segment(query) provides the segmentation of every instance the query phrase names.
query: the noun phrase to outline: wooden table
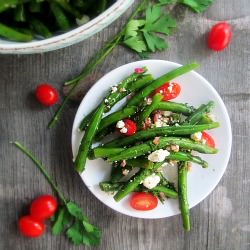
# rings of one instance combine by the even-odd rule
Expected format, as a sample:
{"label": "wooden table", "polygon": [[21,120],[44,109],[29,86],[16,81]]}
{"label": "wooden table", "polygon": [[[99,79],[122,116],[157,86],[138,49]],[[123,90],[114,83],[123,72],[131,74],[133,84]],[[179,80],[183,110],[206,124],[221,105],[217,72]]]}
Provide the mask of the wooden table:
{"label": "wooden table", "polygon": [[[204,14],[198,15],[182,9],[178,11],[178,27],[173,35],[168,39],[169,49],[160,53],[154,54],[150,57],[184,63],[196,60],[202,65],[197,71],[211,82],[223,99],[230,115],[233,133],[233,144],[231,157],[227,170],[215,190],[202,202],[191,210],[192,231],[184,234],[180,216],[154,220],[135,219],[115,212],[98,201],[87,189],[78,175],[72,170],[71,133],[72,124],[78,104],[71,104],[66,108],[61,120],[56,128],[48,130],[46,126],[56,107],[42,108],[35,100],[32,92],[37,84],[44,81],[54,83],[59,89],[63,82],[79,73],[91,55],[95,53],[107,39],[119,29],[126,19],[130,11],[104,30],[85,41],[70,47],[49,53],[33,55],[0,55],[1,70],[0,85],[0,144],[1,169],[0,180],[0,250],[23,249],[27,250],[46,249],[86,249],[82,247],[75,247],[63,236],[52,236],[49,229],[40,239],[29,240],[20,236],[17,230],[16,223],[19,216],[27,212],[27,208],[31,200],[38,195],[52,192],[47,182],[31,161],[8,142],[20,139],[44,164],[66,196],[75,201],[81,206],[94,224],[99,225],[102,230],[102,239],[101,246],[93,249],[114,250],[149,250],[176,249],[245,250],[250,249],[250,223],[249,216],[250,198],[249,142],[250,118],[249,112],[250,98],[250,0],[217,0]],[[233,26],[233,39],[229,47],[221,53],[213,53],[206,48],[206,34],[210,26],[219,20],[226,20]],[[96,75],[105,73],[118,66],[139,59],[136,55],[120,47],[115,49],[95,72]]]}

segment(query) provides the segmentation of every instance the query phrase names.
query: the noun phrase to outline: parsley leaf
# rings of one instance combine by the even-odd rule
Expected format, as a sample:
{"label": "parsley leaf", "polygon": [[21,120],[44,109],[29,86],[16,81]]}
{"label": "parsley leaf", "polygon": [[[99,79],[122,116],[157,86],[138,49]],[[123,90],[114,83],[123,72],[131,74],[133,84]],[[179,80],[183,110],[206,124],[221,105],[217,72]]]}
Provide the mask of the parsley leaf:
{"label": "parsley leaf", "polygon": [[[135,51],[141,55],[146,53],[153,52],[167,48],[167,45],[164,39],[158,35],[161,34],[166,36],[170,34],[172,30],[176,25],[176,21],[167,14],[162,13],[161,5],[154,5],[146,8],[144,19],[137,19],[139,20],[134,19],[130,21],[127,25],[125,30],[125,34],[123,38],[123,44],[129,48]],[[165,3],[167,1],[161,1]]]}
{"label": "parsley leaf", "polygon": [[132,19],[134,20],[129,21],[127,25],[126,26],[125,33],[125,37],[134,37],[138,35],[138,31],[139,27],[141,27],[145,24],[145,20],[136,20]]}
{"label": "parsley leaf", "polygon": [[63,231],[65,226],[69,224],[71,219],[70,217],[71,217],[67,210],[65,206],[58,209],[53,221],[54,222],[52,228],[52,234],[57,235],[59,235]]}
{"label": "parsley leaf", "polygon": [[199,13],[205,11],[206,9],[214,0],[178,0],[179,3],[186,5],[196,12]]}

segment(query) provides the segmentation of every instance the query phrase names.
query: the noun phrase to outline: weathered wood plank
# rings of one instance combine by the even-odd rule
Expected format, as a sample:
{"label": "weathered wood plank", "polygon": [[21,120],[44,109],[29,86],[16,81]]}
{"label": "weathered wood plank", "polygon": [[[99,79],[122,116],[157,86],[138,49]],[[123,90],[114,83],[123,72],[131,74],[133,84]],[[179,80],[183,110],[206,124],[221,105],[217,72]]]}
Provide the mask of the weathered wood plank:
{"label": "weathered wood plank", "polygon": [[[103,234],[101,247],[92,249],[115,250],[137,250],[188,249],[231,250],[238,249],[245,250],[250,248],[250,227],[249,212],[250,202],[249,198],[250,188],[249,153],[250,109],[250,6],[248,0],[223,0],[215,2],[207,12],[202,15],[196,15],[186,10],[179,19],[178,30],[168,39],[170,50],[152,55],[152,58],[168,60],[183,63],[195,60],[201,63],[201,67],[198,71],[211,82],[221,95],[228,109],[232,124],[233,132],[233,145],[231,158],[227,171],[217,187],[208,198],[191,210],[192,231],[188,234],[183,233],[180,216],[157,220],[145,220],[132,218],[116,213],[99,202],[87,189],[78,176],[72,169],[70,140],[72,123],[77,109],[77,104],[71,104],[64,113],[60,124],[53,130],[45,129],[48,122],[55,108],[43,109],[36,103],[31,92],[40,81],[53,82],[59,88],[62,82],[80,72],[89,57],[99,49],[103,41],[107,40],[124,22],[128,13],[103,31],[81,43],[67,48],[41,55],[28,55],[22,56],[0,55],[1,68],[0,87],[0,115],[1,119],[0,150],[1,168],[0,181],[0,233],[1,237],[0,249],[34,250],[39,249],[89,249],[82,247],[74,247],[63,237],[53,237],[48,230],[41,238],[34,240],[28,240],[19,236],[16,229],[17,217],[26,212],[30,202],[36,195],[44,193],[51,193],[50,187],[32,163],[12,146],[9,141],[17,139],[21,141],[30,148],[44,164],[48,170],[55,178],[65,195],[79,203],[93,223],[101,226]],[[205,43],[205,35],[211,25],[217,21],[227,19],[233,26],[233,40],[229,47],[224,52],[216,54],[207,50]],[[118,47],[95,72],[105,73],[118,66],[139,59],[128,50]]]}

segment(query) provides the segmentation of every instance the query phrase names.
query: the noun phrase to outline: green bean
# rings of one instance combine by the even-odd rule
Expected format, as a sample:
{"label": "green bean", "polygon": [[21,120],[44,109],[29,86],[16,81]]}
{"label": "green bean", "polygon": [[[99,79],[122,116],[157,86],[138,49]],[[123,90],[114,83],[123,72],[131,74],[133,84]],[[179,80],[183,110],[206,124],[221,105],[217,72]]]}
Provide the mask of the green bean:
{"label": "green bean", "polygon": [[[127,77],[119,83],[118,82],[117,89],[119,91],[112,93],[112,90],[109,94],[105,99],[105,108],[104,112],[108,112],[115,104],[129,94],[143,87],[151,82],[153,78],[151,74],[139,74],[133,73]],[[79,128],[82,132],[85,129],[91,117],[92,113],[91,111],[81,122]],[[147,70],[145,67],[145,71]]]}
{"label": "green bean", "polygon": [[[140,187],[135,188],[133,191],[140,191],[156,193],[157,194],[161,192],[162,194],[163,192],[165,196],[169,198],[176,198],[178,197],[178,193],[174,190],[162,185],[157,185],[157,186],[151,189],[150,190],[146,189],[145,190],[140,188]],[[99,185],[102,191],[109,192],[113,192],[118,191],[122,188],[123,184],[124,183],[113,183],[106,181],[102,181],[104,182],[100,182]]]}
{"label": "green bean", "polygon": [[122,109],[112,113],[111,114],[107,116],[102,119],[99,127],[98,132],[99,133],[105,128],[111,125],[116,122],[125,118],[127,118],[132,115],[136,113],[137,109],[137,107],[129,107]]}
{"label": "green bean", "polygon": [[219,127],[219,123],[215,122],[207,124],[191,125],[169,126],[156,128],[148,129],[144,131],[139,131],[135,134],[129,137],[126,137],[115,139],[105,144],[104,143],[104,147],[121,147],[133,144],[139,141],[145,140],[146,139],[150,139],[159,136],[179,136],[190,135],[197,132],[205,130],[207,130]]}
{"label": "green bean", "polygon": [[169,188],[165,186],[159,185],[157,185],[157,186],[149,190],[152,191],[160,192],[164,193],[165,196],[171,198],[176,198],[178,197],[178,193],[176,191]]}
{"label": "green bean", "polygon": [[203,168],[207,168],[208,167],[208,163],[200,158],[199,156],[193,156],[192,154],[184,152],[171,152],[169,156],[167,156],[168,161],[169,160],[180,161],[190,161],[197,164],[201,165]]}
{"label": "green bean", "polygon": [[97,13],[101,13],[106,9],[107,5],[107,0],[99,0],[97,4]]}
{"label": "green bean", "polygon": [[135,106],[137,105],[154,90],[162,85],[166,82],[170,81],[177,77],[186,73],[192,70],[193,70],[199,66],[197,63],[190,63],[192,64],[187,64],[183,66],[178,67],[178,68],[171,71],[158,78],[155,80],[149,85],[141,90],[132,98],[131,98],[127,104],[127,106]]}
{"label": "green bean", "polygon": [[215,148],[209,147],[208,145],[198,142],[192,141],[194,140],[178,137],[166,137],[162,138],[159,138],[158,144],[154,144],[151,140],[135,146],[130,147],[127,149],[125,149],[116,155],[115,155],[108,157],[109,161],[116,161],[129,159],[143,155],[149,152],[151,152],[165,147],[169,145],[177,145],[181,148],[190,150],[194,150],[201,153],[210,154],[214,154],[218,152],[219,151]]}
{"label": "green bean", "polygon": [[181,212],[183,224],[183,228],[187,231],[190,231],[190,226],[189,207],[187,193],[187,182],[188,162],[181,162],[178,167],[178,188],[179,200],[179,204]]}
{"label": "green bean", "polygon": [[209,101],[207,104],[203,104],[197,109],[189,116],[188,116],[183,124],[195,124],[199,122],[203,117],[205,113],[209,112],[214,106],[214,102],[213,101]]}
{"label": "green bean", "polygon": [[41,2],[31,1],[29,4],[29,11],[32,13],[37,13],[41,12],[42,7],[40,6],[42,5]]}
{"label": "green bean", "polygon": [[84,171],[85,167],[85,165],[88,153],[92,143],[92,141],[95,135],[96,131],[97,130],[102,117],[105,106],[103,102],[98,108],[92,117],[91,121],[90,121],[89,125],[86,130],[80,144],[77,156],[75,162],[74,167],[76,171],[80,172],[80,173]]}
{"label": "green bean", "polygon": [[198,124],[207,124],[215,122],[206,114],[205,113],[197,123]]}
{"label": "green bean", "polygon": [[81,18],[82,15],[75,9],[71,6],[67,0],[53,0],[59,4],[57,5],[60,5],[62,9],[63,9],[67,12],[71,14],[76,18]]}
{"label": "green bean", "polygon": [[15,21],[20,22],[25,22],[26,20],[26,16],[25,9],[23,4],[21,4],[17,6],[14,10],[14,17]]}
{"label": "green bean", "polygon": [[90,159],[99,158],[105,158],[115,154],[119,153],[125,149],[123,148],[108,148],[98,147],[91,150],[90,155]]}
{"label": "green bean", "polygon": [[162,101],[164,102],[159,102],[157,106],[156,105],[156,109],[167,111],[171,111],[175,113],[180,113],[184,115],[188,115],[192,113],[194,110],[194,108],[185,104],[173,102],[167,101]]}
{"label": "green bean", "polygon": [[22,42],[27,42],[32,40],[32,38],[33,38],[31,34],[28,34],[20,32],[1,23],[0,24],[0,36],[4,37],[10,40]]}
{"label": "green bean", "polygon": [[2,1],[4,0],[0,1],[0,13],[6,11],[4,10],[9,10],[7,9],[12,8],[29,1],[30,0],[8,0],[8,2],[6,1]]}
{"label": "green bean", "polygon": [[100,181],[99,185],[102,191],[109,192],[111,192],[119,190],[120,187],[121,189],[122,184],[120,183],[113,183],[105,181],[101,182]]}
{"label": "green bean", "polygon": [[140,112],[140,114],[137,124],[139,129],[141,129],[143,126],[143,124],[145,121],[150,115],[159,105],[160,101],[161,101],[163,96],[161,94],[157,94],[152,97],[152,103],[150,105],[146,105],[144,109]]}
{"label": "green bean", "polygon": [[49,30],[40,20],[36,19],[32,19],[30,20],[31,26],[36,33],[44,37],[44,38],[48,38],[52,36],[52,34]]}
{"label": "green bean", "polygon": [[64,12],[58,4],[54,2],[51,2],[50,5],[50,7],[55,18],[58,26],[60,29],[65,30],[69,29],[70,25],[69,21],[67,17]]}
{"label": "green bean", "polygon": [[123,172],[124,170],[131,171],[132,169],[132,167],[127,165],[124,167],[119,166],[121,165],[113,165],[112,168],[110,178],[110,182],[113,183],[121,182],[124,177],[125,177]]}
{"label": "green bean", "polygon": [[153,169],[142,169],[129,181],[125,183],[119,191],[115,194],[114,199],[118,202],[131,192],[133,192],[147,176],[151,175],[153,172],[154,171],[161,167],[161,165],[164,163],[162,162],[158,163],[155,163]]}

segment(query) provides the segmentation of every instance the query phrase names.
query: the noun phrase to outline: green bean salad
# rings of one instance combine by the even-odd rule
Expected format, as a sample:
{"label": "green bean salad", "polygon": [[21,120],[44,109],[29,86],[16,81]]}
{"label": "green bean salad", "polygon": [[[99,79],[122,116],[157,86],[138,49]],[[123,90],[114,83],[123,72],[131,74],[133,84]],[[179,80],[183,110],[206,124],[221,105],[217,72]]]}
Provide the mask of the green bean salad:
{"label": "green bean salad", "polygon": [[[193,162],[204,168],[208,168],[208,163],[192,152],[197,152],[201,154],[215,154],[219,151],[215,146],[215,141],[207,131],[219,127],[219,123],[215,121],[211,113],[215,102],[210,101],[197,107],[190,106],[186,103],[182,103],[171,101],[181,93],[181,85],[174,81],[175,78],[188,72],[199,66],[195,62],[177,68],[155,79],[148,71],[146,67],[136,69],[131,74],[116,85],[111,87],[107,95],[97,108],[83,119],[79,127],[80,130],[85,132],[81,141],[74,164],[76,170],[80,173],[84,171],[87,158],[92,159],[103,158],[113,166],[109,180],[102,181],[99,185],[101,189],[114,195],[114,200],[118,202],[128,195],[132,193],[129,203],[132,208],[141,211],[152,210],[158,206],[158,201],[163,202],[169,198],[178,199],[183,221],[183,226],[186,231],[190,231],[190,224],[187,191],[187,175]],[[167,165],[177,168],[178,178],[178,184],[171,183],[164,174],[164,169]],[[114,112],[109,112],[115,104],[125,98],[126,102],[122,107]],[[108,141],[92,149],[92,143],[104,141]],[[116,134],[115,139],[108,140],[110,134]],[[110,113],[104,116],[106,112]]]}
{"label": "green bean salad", "polygon": [[48,38],[55,34],[59,34],[67,31],[73,28],[84,24],[94,17],[98,15],[108,8],[111,4],[115,2],[114,0],[0,0],[0,37],[3,38],[14,41],[23,42],[30,42],[33,38],[40,39]]}

